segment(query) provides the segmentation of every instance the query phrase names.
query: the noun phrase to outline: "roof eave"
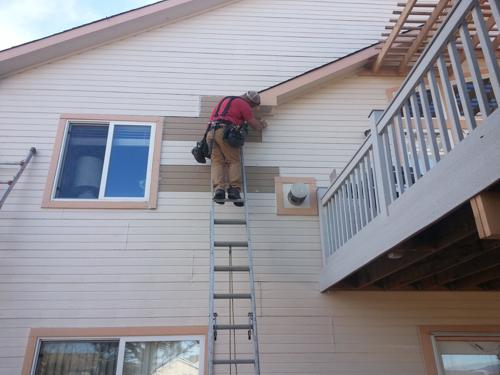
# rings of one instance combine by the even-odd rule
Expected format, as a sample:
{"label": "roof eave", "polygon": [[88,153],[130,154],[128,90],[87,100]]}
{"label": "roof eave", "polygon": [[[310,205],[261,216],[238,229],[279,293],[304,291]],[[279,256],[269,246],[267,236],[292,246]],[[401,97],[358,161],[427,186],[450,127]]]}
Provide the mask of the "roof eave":
{"label": "roof eave", "polygon": [[376,44],[358,51],[339,59],[279,84],[265,90],[261,91],[261,105],[266,106],[275,106],[283,104],[309,91],[335,79],[342,78],[359,70],[365,66],[370,60],[375,58],[379,52],[377,48],[378,44]]}
{"label": "roof eave", "polygon": [[198,14],[236,0],[170,0],[156,3],[106,18],[44,38],[2,51],[0,51],[0,77],[4,77],[26,69],[85,50],[156,27],[176,21],[180,19]]}

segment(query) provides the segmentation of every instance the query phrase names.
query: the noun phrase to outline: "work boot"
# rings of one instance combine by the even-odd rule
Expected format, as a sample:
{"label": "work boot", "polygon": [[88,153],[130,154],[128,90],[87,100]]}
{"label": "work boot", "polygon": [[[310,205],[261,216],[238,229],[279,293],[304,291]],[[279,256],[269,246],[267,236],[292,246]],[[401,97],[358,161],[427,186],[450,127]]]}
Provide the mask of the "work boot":
{"label": "work boot", "polygon": [[240,189],[235,187],[232,187],[232,186],[228,188],[228,199],[236,201],[232,203],[236,206],[240,207],[244,206],[244,202],[238,202],[235,200],[241,200]]}
{"label": "work boot", "polygon": [[213,199],[216,203],[223,205],[224,204],[225,196],[225,190],[221,189],[216,189],[214,194]]}

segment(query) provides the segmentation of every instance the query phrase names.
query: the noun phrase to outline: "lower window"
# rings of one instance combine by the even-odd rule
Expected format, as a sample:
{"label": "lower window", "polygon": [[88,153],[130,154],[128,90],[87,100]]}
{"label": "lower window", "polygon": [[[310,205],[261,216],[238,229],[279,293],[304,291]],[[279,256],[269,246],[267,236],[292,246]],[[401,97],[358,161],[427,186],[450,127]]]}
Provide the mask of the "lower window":
{"label": "lower window", "polygon": [[462,338],[456,339],[448,337],[437,337],[436,342],[436,348],[439,355],[438,364],[441,368],[442,375],[464,375],[468,374],[487,375],[500,375],[500,337],[480,337]]}
{"label": "lower window", "polygon": [[500,327],[458,327],[454,330],[453,327],[446,327],[442,330],[437,327],[421,327],[421,336],[422,340],[424,357],[426,361],[428,375],[500,375]]}
{"label": "lower window", "polygon": [[173,375],[203,375],[203,337],[199,336],[187,337],[133,337],[80,339],[39,339],[33,372],[34,375]]}

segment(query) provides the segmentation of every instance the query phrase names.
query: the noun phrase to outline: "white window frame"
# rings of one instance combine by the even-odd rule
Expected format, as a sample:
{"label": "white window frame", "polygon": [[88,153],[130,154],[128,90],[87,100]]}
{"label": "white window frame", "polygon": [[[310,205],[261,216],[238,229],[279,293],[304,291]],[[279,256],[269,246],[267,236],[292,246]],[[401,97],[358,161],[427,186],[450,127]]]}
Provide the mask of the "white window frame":
{"label": "white window frame", "polygon": [[127,342],[152,342],[159,341],[163,342],[176,341],[199,341],[200,348],[199,357],[199,375],[205,375],[205,336],[201,335],[190,335],[188,336],[118,336],[86,337],[39,337],[37,340],[32,368],[29,375],[35,375],[38,362],[37,362],[42,342],[55,341],[62,341],[66,342],[77,341],[88,341],[92,342],[97,341],[118,341],[117,368],[115,375],[123,375],[123,369],[125,350],[125,346]]}
{"label": "white window frame", "polygon": [[[58,160],[57,171],[53,183],[51,196],[51,200],[56,201],[74,201],[78,202],[117,201],[144,202],[150,200],[150,191],[152,167],[155,142],[156,128],[156,124],[151,122],[119,121],[78,120],[67,120],[65,126],[61,149]],[[56,188],[60,177],[63,160],[67,145],[67,140],[69,128],[72,123],[80,124],[97,125],[97,126],[106,124],[108,128],[108,132],[105,153],[98,198],[94,199],[62,198],[56,198]],[[148,154],[148,160],[146,172],[145,194],[144,197],[105,197],[105,191],[109,169],[110,158],[114,133],[114,129],[116,125],[123,126],[150,126],[150,136]]]}

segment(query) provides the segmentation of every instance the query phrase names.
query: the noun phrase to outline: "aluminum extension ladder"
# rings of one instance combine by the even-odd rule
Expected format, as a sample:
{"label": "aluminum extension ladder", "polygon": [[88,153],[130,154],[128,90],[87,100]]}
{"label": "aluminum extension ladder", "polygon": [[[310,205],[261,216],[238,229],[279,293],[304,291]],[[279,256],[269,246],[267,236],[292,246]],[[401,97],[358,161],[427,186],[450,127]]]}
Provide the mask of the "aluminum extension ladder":
{"label": "aluminum extension ladder", "polygon": [[[217,219],[215,213],[215,203],[212,198],[210,217],[210,276],[209,299],[209,326],[208,345],[209,363],[208,375],[216,375],[215,369],[225,365],[229,367],[229,371],[231,375],[233,366],[238,374],[238,365],[254,365],[254,375],[260,375],[260,369],[257,328],[256,313],[256,304],[254,282],[252,247],[249,225],[249,212],[247,196],[247,181],[243,153],[241,148],[241,160],[243,184],[243,196],[240,201],[244,203],[244,216],[239,219]],[[246,241],[225,241],[216,239],[216,228],[232,228],[245,226],[246,232]],[[243,358],[237,355],[236,332],[248,331],[248,340],[252,341],[253,357]],[[218,331],[228,332],[229,344],[229,356],[225,358],[216,358],[216,344]],[[248,293],[234,293],[233,273],[248,273]],[[232,265],[233,248],[247,249],[247,265]],[[216,285],[215,278],[215,273],[228,275],[228,293],[217,293],[215,289]],[[247,316],[241,317],[234,316],[235,301],[246,300],[250,302],[250,310]],[[224,322],[215,309],[215,300],[226,300],[229,305],[229,318]],[[216,264],[216,252],[220,252],[227,250],[227,264]],[[244,324],[235,320],[243,318],[248,319],[248,323]],[[224,202],[236,202],[233,200],[225,199]]]}
{"label": "aluminum extension ladder", "polygon": [[0,181],[0,184],[4,184],[8,185],[7,189],[4,191],[0,200],[0,209],[1,209],[8,196],[13,189],[15,184],[19,179],[32,158],[36,153],[36,147],[31,147],[26,158],[20,161],[16,162],[0,162],[0,165],[19,166],[19,169],[15,175],[11,180],[4,181]]}

